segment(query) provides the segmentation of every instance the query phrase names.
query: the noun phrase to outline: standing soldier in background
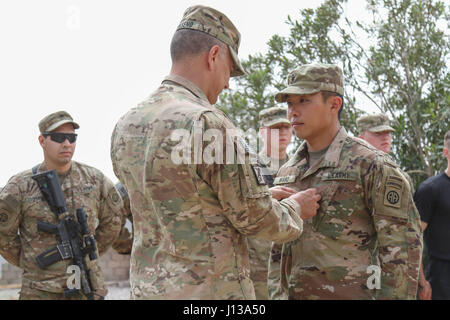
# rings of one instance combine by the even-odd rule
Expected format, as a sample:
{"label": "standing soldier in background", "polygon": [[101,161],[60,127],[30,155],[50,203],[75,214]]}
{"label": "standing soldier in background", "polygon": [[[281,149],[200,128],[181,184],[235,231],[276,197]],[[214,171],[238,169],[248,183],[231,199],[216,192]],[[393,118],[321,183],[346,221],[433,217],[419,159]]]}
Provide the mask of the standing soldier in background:
{"label": "standing soldier in background", "polygon": [[396,164],[385,155],[360,139],[350,137],[341,125],[339,120],[343,105],[344,88],[342,71],[338,66],[323,64],[301,65],[288,75],[288,87],[276,95],[275,100],[288,103],[288,117],[298,138],[306,139],[295,154],[279,171],[274,183],[300,190],[313,187],[317,189],[322,199],[317,215],[304,223],[304,231],[298,240],[283,244],[280,277],[286,295],[290,299],[416,299],[419,269],[422,247],[420,225],[412,199],[409,184]]}
{"label": "standing soldier in background", "polygon": [[[379,150],[388,154],[391,152],[392,140],[392,134],[395,130],[391,127],[389,117],[383,114],[376,114],[374,115],[367,115],[359,117],[356,121],[358,133],[359,133],[358,137],[366,141]],[[430,300],[432,293],[431,287],[429,283],[425,278],[423,270],[423,265],[421,261],[419,277],[419,286],[418,295],[421,300]],[[405,177],[409,182],[412,194],[414,194],[414,185],[410,177],[406,172],[402,171]],[[418,211],[417,214],[419,216]]]}
{"label": "standing soldier in background", "polygon": [[[392,142],[392,134],[395,130],[390,126],[390,121],[387,115],[381,114],[377,114],[373,115],[367,115],[359,117],[356,121],[357,125],[357,129],[359,134],[357,137],[364,140],[377,149],[386,153],[390,157],[388,154],[391,152]],[[406,172],[402,171],[403,174],[410,184],[411,192],[414,193],[414,185],[410,177]]]}
{"label": "standing soldier in background", "polygon": [[[287,162],[288,158],[286,150],[291,140],[292,134],[292,128],[287,116],[287,112],[286,108],[280,107],[272,107],[261,111],[259,115],[260,125],[259,132],[262,138],[264,145],[263,149],[258,155],[258,159],[266,166],[267,174],[271,176],[267,180],[272,182],[270,186],[273,186],[273,181],[280,166]],[[270,253],[272,242],[265,240],[252,238],[248,238],[248,242],[250,259],[250,276],[253,282],[255,289],[256,300],[268,300],[267,278]],[[272,193],[272,197],[281,200],[276,193]]]}
{"label": "standing soldier in background", "polygon": [[259,115],[260,123],[259,132],[262,138],[264,144],[264,148],[258,155],[258,157],[269,170],[270,174],[275,177],[280,167],[288,161],[287,148],[290,143],[292,136],[292,127],[287,117],[287,109],[283,107],[272,107],[261,111]]}
{"label": "standing soldier in background", "polygon": [[420,184],[415,193],[414,199],[420,214],[422,227],[428,251],[428,263],[426,273],[426,277],[429,282],[422,284],[424,290],[431,284],[432,291],[431,295],[433,300],[450,300],[450,235],[449,231],[450,225],[450,130],[444,135],[444,141],[443,154],[447,161],[447,169],[435,176],[429,178]]}
{"label": "standing soldier in background", "polygon": [[390,126],[388,115],[380,114],[373,115],[367,115],[359,117],[356,121],[358,133],[359,133],[358,137],[366,141],[371,144],[375,148],[388,154],[390,153],[392,144],[392,132],[396,131]]}
{"label": "standing soldier in background", "polygon": [[126,226],[126,222],[127,218],[131,223],[131,227],[133,228],[133,222],[130,204],[130,200],[127,192],[123,185],[119,181],[115,186],[117,190],[121,196],[123,202],[122,225],[118,239],[113,243],[112,247],[117,253],[126,255],[131,253],[133,241],[133,236],[132,232],[130,233]]}
{"label": "standing soldier in background", "polygon": [[[222,90],[228,88],[229,77],[242,75],[243,71],[237,56],[240,39],[240,34],[231,21],[222,13],[212,8],[194,5],[186,10],[171,43],[172,70],[161,85],[148,99],[132,109],[119,120],[112,135],[111,156],[115,173],[128,191],[133,209],[134,237],[130,274],[131,296],[135,299],[255,299],[254,288],[250,278],[247,236],[282,242],[296,240],[301,233],[303,220],[314,215],[319,197],[311,190],[293,194],[286,192],[288,198],[278,202],[272,198],[258,167],[250,164],[250,155],[239,134],[237,143],[226,134],[237,130],[229,119],[219,110],[213,106]],[[216,133],[216,158],[232,153],[232,162],[208,161],[200,157],[205,151],[203,134]],[[174,160],[180,151],[189,154],[183,161]],[[193,162],[190,154],[201,155]],[[187,142],[180,142],[180,133],[182,140],[187,132]],[[236,149],[245,150],[245,154],[236,153]],[[241,155],[243,162],[236,161]]]}
{"label": "standing soldier in background", "polygon": [[[47,116],[39,122],[39,142],[44,152],[44,162],[34,168],[20,173],[12,177],[0,193],[0,253],[7,261],[23,270],[20,299],[47,300],[65,300],[64,292],[69,275],[68,269],[73,263],[72,259],[58,261],[44,270],[39,267],[35,259],[39,254],[55,246],[61,240],[50,234],[37,230],[38,221],[57,225],[58,220],[43,197],[38,185],[32,178],[33,170],[39,173],[53,169],[57,172],[69,213],[76,222],[75,212],[76,208],[83,208],[87,215],[87,223],[97,243],[97,257],[106,252],[120,232],[120,213],[122,202],[112,182],[97,169],[71,160],[75,150],[77,135],[74,130],[80,127],[66,111],[58,111]],[[107,293],[104,284],[103,276],[97,260],[86,259],[89,269],[96,275],[90,279],[96,299],[102,299]],[[86,298],[79,293],[70,299],[83,299]]]}

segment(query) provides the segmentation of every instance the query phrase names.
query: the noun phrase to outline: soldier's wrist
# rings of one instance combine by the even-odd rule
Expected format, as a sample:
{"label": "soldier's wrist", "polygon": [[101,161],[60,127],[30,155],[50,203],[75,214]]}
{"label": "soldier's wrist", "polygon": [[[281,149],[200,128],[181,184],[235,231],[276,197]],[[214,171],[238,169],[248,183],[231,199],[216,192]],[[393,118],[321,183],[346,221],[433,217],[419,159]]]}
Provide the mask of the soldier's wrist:
{"label": "soldier's wrist", "polygon": [[300,229],[303,230],[303,220],[301,217],[301,208],[300,204],[296,201],[294,199],[286,198],[287,199],[283,199],[280,203],[289,209],[289,213],[291,217],[295,222]]}
{"label": "soldier's wrist", "polygon": [[300,217],[302,212],[300,204],[295,200],[290,198],[286,198],[282,200],[281,199],[281,203],[283,203],[287,205]]}
{"label": "soldier's wrist", "polygon": [[418,286],[419,289],[422,289],[427,286],[427,281],[425,280],[421,281],[419,281]]}

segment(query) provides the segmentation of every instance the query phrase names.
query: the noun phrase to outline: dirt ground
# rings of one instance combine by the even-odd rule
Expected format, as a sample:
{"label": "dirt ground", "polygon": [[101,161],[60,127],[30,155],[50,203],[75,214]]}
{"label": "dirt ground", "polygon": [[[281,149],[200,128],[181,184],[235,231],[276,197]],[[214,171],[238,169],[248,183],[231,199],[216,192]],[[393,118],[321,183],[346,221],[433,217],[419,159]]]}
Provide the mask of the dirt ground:
{"label": "dirt ground", "polygon": [[[108,293],[105,300],[129,300],[130,296],[130,288],[128,282],[123,282],[119,283],[115,282],[116,283],[107,283]],[[0,290],[0,300],[17,300],[19,296],[20,289],[20,285],[11,285]]]}

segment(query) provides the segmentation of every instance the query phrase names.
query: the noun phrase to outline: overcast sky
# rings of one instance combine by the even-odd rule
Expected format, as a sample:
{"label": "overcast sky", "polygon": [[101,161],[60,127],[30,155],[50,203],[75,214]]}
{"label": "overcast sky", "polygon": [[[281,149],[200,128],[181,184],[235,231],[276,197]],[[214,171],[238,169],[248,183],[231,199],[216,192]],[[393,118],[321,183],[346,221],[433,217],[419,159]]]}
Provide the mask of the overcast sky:
{"label": "overcast sky", "polygon": [[[0,123],[0,186],[4,186],[10,177],[41,162],[43,158],[42,150],[38,142],[38,123],[44,116],[59,110],[67,110],[81,126],[74,159],[98,168],[114,182],[118,181],[113,173],[110,157],[110,139],[113,128],[118,119],[131,108],[143,100],[157,88],[170,69],[169,43],[176,27],[180,21],[184,10],[191,5],[200,4],[211,6],[226,14],[238,28],[242,37],[239,55],[241,59],[258,52],[266,51],[266,43],[273,34],[287,35],[289,30],[285,22],[288,14],[296,18],[300,9],[308,7],[315,8],[324,1],[316,0],[301,1],[287,0],[267,1],[219,0],[188,1],[180,0],[163,1],[133,0],[1,0],[0,5],[0,106],[1,110]],[[345,14],[353,18],[363,16],[365,1],[349,0]]]}

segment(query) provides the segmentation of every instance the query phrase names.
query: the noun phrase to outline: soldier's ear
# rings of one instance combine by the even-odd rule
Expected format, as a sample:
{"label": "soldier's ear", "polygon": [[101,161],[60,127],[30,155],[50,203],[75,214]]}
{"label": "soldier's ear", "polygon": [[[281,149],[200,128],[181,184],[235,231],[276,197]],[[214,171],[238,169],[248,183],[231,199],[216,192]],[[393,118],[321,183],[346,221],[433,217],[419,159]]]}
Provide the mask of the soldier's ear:
{"label": "soldier's ear", "polygon": [[331,103],[331,111],[337,115],[338,115],[339,111],[342,106],[343,101],[342,101],[341,97],[337,96],[332,96],[328,98]]}
{"label": "soldier's ear", "polygon": [[215,64],[219,58],[219,54],[220,48],[218,45],[215,45],[211,47],[212,48],[208,51],[207,60],[208,70],[211,71],[215,68]]}
{"label": "soldier's ear", "polygon": [[39,135],[38,140],[41,146],[44,147],[44,143],[45,139],[42,135]]}

